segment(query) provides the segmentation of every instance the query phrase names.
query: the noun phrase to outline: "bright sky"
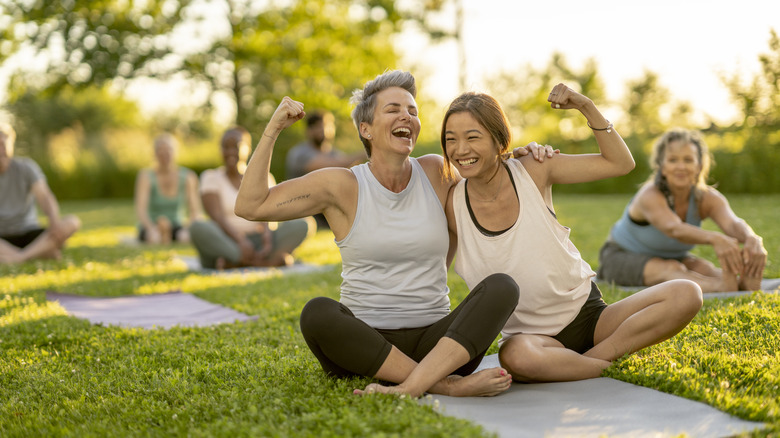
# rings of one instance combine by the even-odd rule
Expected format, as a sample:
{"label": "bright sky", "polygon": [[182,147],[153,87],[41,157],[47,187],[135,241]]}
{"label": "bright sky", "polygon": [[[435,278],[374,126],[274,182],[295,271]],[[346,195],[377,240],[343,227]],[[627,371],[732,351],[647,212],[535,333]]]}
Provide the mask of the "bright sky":
{"label": "bright sky", "polygon": [[[780,33],[780,0],[656,0],[652,2],[623,0],[603,0],[587,2],[579,0],[462,0],[465,20],[464,31],[469,89],[486,91],[482,79],[503,70],[516,71],[528,63],[544,68],[554,51],[562,52],[573,69],[580,70],[587,59],[595,57],[610,99],[615,100],[623,96],[627,81],[639,78],[646,69],[657,73],[662,85],[671,90],[676,99],[689,101],[697,112],[708,114],[718,121],[729,121],[735,116],[735,108],[719,78],[719,73],[734,74],[747,78],[760,71],[759,54],[769,52],[770,28]],[[411,66],[420,61],[427,72],[432,75],[422,83],[430,92],[445,104],[458,94],[457,72],[458,61],[455,43],[448,43],[419,50],[419,38],[407,37],[399,40],[399,49]]]}
{"label": "bright sky", "polygon": [[[611,100],[619,99],[624,93],[627,81],[639,78],[646,69],[658,73],[661,82],[677,99],[689,101],[699,114],[708,114],[718,121],[727,122],[733,119],[736,110],[718,76],[722,73],[748,78],[760,70],[758,55],[769,51],[770,28],[780,33],[780,0],[656,0],[652,2],[624,0],[600,0],[592,2],[577,0],[462,0],[464,10],[468,89],[486,91],[483,79],[502,71],[517,71],[529,63],[544,68],[554,51],[562,52],[573,69],[580,70],[587,59],[595,58]],[[457,75],[458,61],[456,45],[451,42],[426,47],[424,38],[409,32],[396,39],[398,50],[405,57],[401,68],[411,70],[420,81],[421,92],[432,95],[444,106],[459,93]],[[154,90],[146,96],[140,96],[145,109],[181,101],[168,95],[172,92],[186,95],[192,92],[188,86],[155,87],[144,84],[136,89]],[[448,25],[454,21],[454,14],[444,14],[442,18]],[[0,75],[0,87],[5,88],[5,78]]]}

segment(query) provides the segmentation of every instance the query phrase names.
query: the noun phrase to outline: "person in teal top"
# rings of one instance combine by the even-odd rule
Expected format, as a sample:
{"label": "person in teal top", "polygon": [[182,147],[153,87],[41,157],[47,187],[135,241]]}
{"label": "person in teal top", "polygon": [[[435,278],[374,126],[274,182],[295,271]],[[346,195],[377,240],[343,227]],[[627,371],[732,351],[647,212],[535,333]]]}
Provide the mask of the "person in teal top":
{"label": "person in teal top", "polygon": [[[598,276],[602,280],[625,286],[651,286],[671,279],[689,279],[700,285],[703,292],[708,292],[759,289],[767,257],[762,238],[742,219],[733,212],[725,196],[707,183],[711,159],[707,147],[699,132],[680,129],[674,129],[665,133],[655,144],[650,164],[654,172],[629,203],[620,219],[613,226],[607,240],[600,250]],[[688,251],[701,244],[711,245],[718,257],[720,269],[708,260],[695,256]],[[711,231],[700,228],[701,220],[711,218],[722,231]]]}
{"label": "person in teal top", "polygon": [[[198,198],[198,178],[192,170],[176,165],[177,140],[171,134],[162,134],[155,139],[154,146],[156,165],[152,168],[142,169],[137,176],[135,191],[135,203],[136,213],[139,221],[138,230],[139,241],[156,244],[166,244],[172,241],[190,242],[188,224],[200,217],[200,204]],[[185,206],[190,216],[185,216]]]}

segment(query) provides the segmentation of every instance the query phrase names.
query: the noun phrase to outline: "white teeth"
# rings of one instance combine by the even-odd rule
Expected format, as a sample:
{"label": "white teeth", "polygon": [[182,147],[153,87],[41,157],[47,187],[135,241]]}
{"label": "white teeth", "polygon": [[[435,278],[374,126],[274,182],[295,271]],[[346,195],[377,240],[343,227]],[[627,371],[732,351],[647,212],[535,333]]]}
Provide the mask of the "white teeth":
{"label": "white teeth", "polygon": [[393,135],[400,136],[404,136],[408,137],[411,133],[410,129],[404,127],[400,127],[392,131]]}
{"label": "white teeth", "polygon": [[459,164],[463,166],[474,164],[477,160],[476,158],[471,158],[473,159],[463,160],[458,160]]}

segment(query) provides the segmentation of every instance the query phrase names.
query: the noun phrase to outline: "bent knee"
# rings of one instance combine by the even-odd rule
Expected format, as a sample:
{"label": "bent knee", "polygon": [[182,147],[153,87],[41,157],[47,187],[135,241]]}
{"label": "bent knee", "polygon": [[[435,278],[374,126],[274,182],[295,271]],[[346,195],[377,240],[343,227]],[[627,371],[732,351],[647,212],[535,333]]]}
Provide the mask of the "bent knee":
{"label": "bent knee", "polygon": [[339,303],[332,299],[325,297],[317,297],[310,300],[304,307],[301,312],[300,319],[300,325],[303,333],[316,333],[322,330],[326,330],[328,324],[333,320],[330,316],[333,311],[339,307]]}
{"label": "bent knee", "polygon": [[513,343],[510,348],[502,349],[499,355],[501,365],[506,368],[515,380],[531,382],[538,381],[543,369],[546,365],[539,354],[537,354],[531,344],[523,340],[516,339],[517,342]]}
{"label": "bent knee", "polygon": [[500,273],[496,273],[485,278],[484,282],[486,290],[490,291],[492,298],[505,302],[513,308],[516,306],[519,299],[519,287],[513,278],[506,274]]}
{"label": "bent knee", "polygon": [[701,308],[703,304],[703,295],[701,287],[696,283],[690,280],[679,279],[677,280],[670,280],[671,287],[670,287],[675,309],[678,309],[681,313],[690,314],[692,318]]}

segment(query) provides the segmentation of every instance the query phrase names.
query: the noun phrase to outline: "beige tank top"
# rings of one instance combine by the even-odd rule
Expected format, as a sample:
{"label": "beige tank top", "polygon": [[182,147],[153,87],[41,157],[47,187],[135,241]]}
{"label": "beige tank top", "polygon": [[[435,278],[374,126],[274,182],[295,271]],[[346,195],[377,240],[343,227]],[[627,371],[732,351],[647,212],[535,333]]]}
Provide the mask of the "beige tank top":
{"label": "beige tank top", "polygon": [[536,186],[530,176],[518,160],[510,159],[507,163],[511,173],[519,200],[519,211],[517,220],[511,228],[496,236],[487,236],[481,232],[471,218],[465,201],[465,179],[455,187],[453,204],[457,226],[458,246],[455,261],[455,270],[471,289],[487,276],[496,273],[507,273],[517,282],[520,292],[519,302],[502,331],[502,341],[518,333],[538,334],[555,336],[574,319],[587,299],[591,288],[591,279],[595,274],[569,239],[570,229],[561,225],[549,210]]}

